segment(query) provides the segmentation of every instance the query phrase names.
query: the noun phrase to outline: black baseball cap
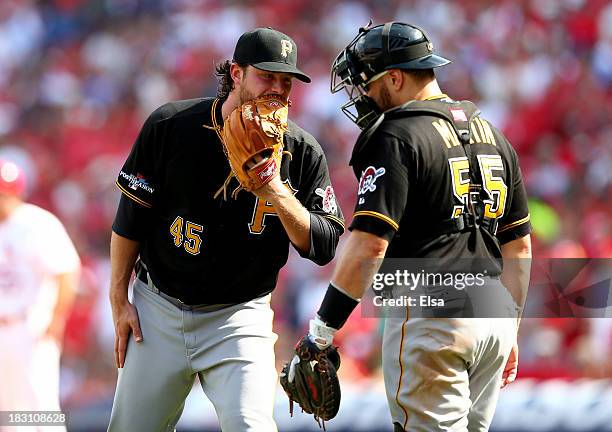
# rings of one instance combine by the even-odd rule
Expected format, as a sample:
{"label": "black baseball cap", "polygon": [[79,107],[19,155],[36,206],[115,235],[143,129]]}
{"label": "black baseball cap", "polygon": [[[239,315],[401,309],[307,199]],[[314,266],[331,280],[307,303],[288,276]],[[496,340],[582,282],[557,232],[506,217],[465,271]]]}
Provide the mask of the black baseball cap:
{"label": "black baseball cap", "polygon": [[280,72],[292,74],[298,79],[307,83],[311,83],[311,78],[303,72],[297,68],[297,46],[293,40],[285,34],[268,27],[269,28],[257,28],[242,35],[237,42],[233,57],[233,61],[240,64],[247,64],[259,69],[272,72]]}

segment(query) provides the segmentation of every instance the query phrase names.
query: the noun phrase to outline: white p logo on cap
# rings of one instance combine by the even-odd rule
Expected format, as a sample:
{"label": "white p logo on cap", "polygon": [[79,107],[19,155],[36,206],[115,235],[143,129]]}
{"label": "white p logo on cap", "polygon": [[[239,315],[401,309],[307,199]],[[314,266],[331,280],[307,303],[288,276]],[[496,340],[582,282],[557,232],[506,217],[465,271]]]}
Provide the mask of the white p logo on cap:
{"label": "white p logo on cap", "polygon": [[288,54],[292,53],[293,49],[293,45],[292,45],[291,41],[290,41],[286,39],[282,39],[281,42],[281,55],[285,58],[286,58]]}

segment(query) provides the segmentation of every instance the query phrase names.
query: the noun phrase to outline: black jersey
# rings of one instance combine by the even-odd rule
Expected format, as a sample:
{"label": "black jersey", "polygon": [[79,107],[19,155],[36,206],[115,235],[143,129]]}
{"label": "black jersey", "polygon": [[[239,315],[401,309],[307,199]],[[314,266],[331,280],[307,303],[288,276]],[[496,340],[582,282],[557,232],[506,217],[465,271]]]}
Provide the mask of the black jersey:
{"label": "black jersey", "polygon": [[[492,259],[493,268],[500,269],[496,263],[501,256],[500,244],[522,237],[530,232],[529,216],[526,195],[516,153],[502,133],[478,115],[474,105],[468,102],[461,103],[442,97],[436,100],[409,103],[388,113],[370,130],[365,131],[356,146],[351,163],[359,182],[358,199],[351,227],[387,238],[390,242],[386,256],[392,258],[477,258]],[[470,171],[476,170],[487,198],[482,204],[484,219],[492,222],[475,229],[448,223],[461,219],[468,211],[469,199]],[[454,121],[464,121],[470,131],[468,152],[473,152],[472,163],[453,125]],[[474,115],[470,123],[470,110]],[[447,229],[454,225],[458,229]]]}
{"label": "black jersey", "polygon": [[[146,208],[140,255],[154,283],[160,290],[189,304],[226,304],[244,302],[274,290],[280,269],[288,259],[289,239],[273,207],[247,191],[238,192],[235,200],[229,196],[238,183],[234,177],[228,186],[228,198],[214,197],[228,175],[230,169],[222,147],[220,131],[222,125],[221,100],[210,98],[171,102],[156,110],[146,121],[118,177],[117,184],[122,193],[142,208]],[[292,154],[284,157],[281,167],[281,179],[310,213],[319,215],[340,233],[344,230],[341,209],[336,203],[325,157],[320,146],[313,137],[290,121],[284,139],[285,149]]]}

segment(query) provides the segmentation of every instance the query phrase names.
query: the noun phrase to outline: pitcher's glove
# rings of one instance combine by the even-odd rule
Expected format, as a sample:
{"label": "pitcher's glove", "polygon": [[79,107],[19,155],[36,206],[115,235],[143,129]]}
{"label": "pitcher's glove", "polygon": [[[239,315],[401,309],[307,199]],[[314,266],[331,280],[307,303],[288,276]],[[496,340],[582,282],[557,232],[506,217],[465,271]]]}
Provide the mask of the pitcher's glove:
{"label": "pitcher's glove", "polygon": [[339,381],[336,373],[340,365],[340,358],[337,348],[333,345],[321,350],[311,341],[307,335],[300,340],[295,348],[295,355],[291,361],[285,364],[280,375],[280,382],[290,401],[290,414],[293,415],[293,401],[297,402],[305,413],[314,414],[316,421],[322,420],[324,427],[324,422],[335,417],[339,409],[341,395]]}
{"label": "pitcher's glove", "polygon": [[267,95],[249,101],[234,109],[224,121],[222,132],[224,150],[230,164],[233,176],[237,178],[241,186],[234,193],[241,189],[253,191],[266,184],[279,174],[283,151],[283,135],[287,131],[288,101],[279,95]]}

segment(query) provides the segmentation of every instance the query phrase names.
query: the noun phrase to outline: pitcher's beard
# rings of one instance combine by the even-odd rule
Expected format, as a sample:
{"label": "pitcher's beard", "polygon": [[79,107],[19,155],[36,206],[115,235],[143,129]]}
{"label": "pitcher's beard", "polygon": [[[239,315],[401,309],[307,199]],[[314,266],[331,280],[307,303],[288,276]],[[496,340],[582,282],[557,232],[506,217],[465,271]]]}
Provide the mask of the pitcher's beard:
{"label": "pitcher's beard", "polygon": [[[244,104],[244,103],[255,99],[258,97],[270,95],[275,95],[274,93],[265,93],[258,95],[256,95],[251,92],[247,89],[245,85],[241,85],[239,89],[239,92],[240,104]],[[284,96],[280,95],[276,95],[276,96],[280,97],[285,100],[286,104],[287,102],[289,106],[291,106],[291,102],[287,100]]]}
{"label": "pitcher's beard", "polygon": [[256,98],[256,96],[248,90],[245,86],[241,84],[240,89],[239,95],[240,99],[240,104],[243,104],[248,101],[252,100]]}

